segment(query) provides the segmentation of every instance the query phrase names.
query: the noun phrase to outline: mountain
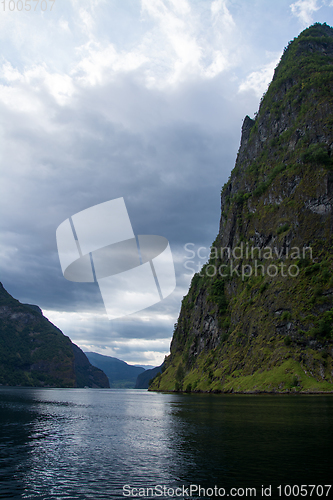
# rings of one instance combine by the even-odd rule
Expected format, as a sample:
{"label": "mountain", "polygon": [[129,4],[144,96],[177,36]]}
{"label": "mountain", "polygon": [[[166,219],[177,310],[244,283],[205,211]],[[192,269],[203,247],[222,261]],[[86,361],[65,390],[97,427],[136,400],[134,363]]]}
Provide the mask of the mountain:
{"label": "mountain", "polygon": [[108,379],[102,371],[91,365],[81,349],[77,346],[45,317],[38,306],[26,304],[22,304],[11,296],[0,282],[0,384],[14,386],[75,387],[85,387],[104,388],[109,387]]}
{"label": "mountain", "polygon": [[76,345],[72,343],[72,350],[74,355],[76,379],[77,387],[109,388],[110,386],[108,379],[105,373],[100,369],[89,362],[89,360],[83,351]]}
{"label": "mountain", "polygon": [[150,386],[151,390],[235,392],[304,392],[333,391],[333,237],[333,28],[317,23],[304,31],[286,47],[268,90],[262,99],[254,120],[247,116],[243,121],[241,142],[234,168],[221,193],[221,216],[219,233],[211,248],[210,258],[201,271],[193,276],[189,292],[183,300],[164,371]]}
{"label": "mountain", "polygon": [[148,389],[150,383],[155,376],[162,372],[163,366],[163,364],[159,366],[151,369],[146,370],[140,374],[138,375],[135,386],[135,389]]}
{"label": "mountain", "polygon": [[92,352],[85,352],[86,355],[92,365],[102,370],[108,377],[111,388],[134,388],[135,386],[138,375],[145,371],[144,368],[130,365],[123,361],[113,357],[107,356]]}
{"label": "mountain", "polygon": [[134,365],[134,366],[142,368],[145,370],[148,370],[153,369],[156,367],[153,365]]}

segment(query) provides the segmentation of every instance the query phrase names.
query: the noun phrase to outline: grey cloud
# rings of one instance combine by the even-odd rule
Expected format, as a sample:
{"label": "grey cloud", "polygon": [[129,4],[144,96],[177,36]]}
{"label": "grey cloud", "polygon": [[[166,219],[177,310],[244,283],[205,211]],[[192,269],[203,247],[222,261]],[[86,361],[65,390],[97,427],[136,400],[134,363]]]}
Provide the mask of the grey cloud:
{"label": "grey cloud", "polygon": [[[23,302],[37,303],[42,309],[52,310],[101,313],[105,310],[97,284],[68,282],[63,278],[57,253],[55,234],[57,226],[70,216],[93,205],[120,197],[124,197],[135,234],[154,234],[164,236],[169,240],[172,251],[180,251],[185,243],[190,242],[209,247],[217,234],[220,214],[220,190],[233,166],[239,140],[239,131],[244,112],[235,101],[228,101],[223,95],[227,83],[218,78],[214,81],[189,84],[182,89],[173,92],[151,91],[142,88],[132,75],[98,89],[82,89],[69,106],[58,107],[46,97],[44,104],[51,114],[44,129],[37,119],[21,120],[19,115],[6,113],[12,126],[8,129],[8,140],[15,144],[16,149],[9,147],[4,151],[6,168],[4,180],[7,189],[2,242],[9,258],[2,263],[1,278],[10,293]],[[151,339],[171,337],[172,323],[163,325],[153,318],[149,324],[124,325],[117,337]],[[84,330],[81,325],[67,327],[66,333],[74,340],[95,337],[100,345],[110,337],[110,325],[91,321]],[[156,310],[167,312],[176,319],[180,304],[177,291],[171,301],[161,303]],[[184,270],[183,265],[176,265],[178,284],[182,289],[187,284],[180,278]]]}

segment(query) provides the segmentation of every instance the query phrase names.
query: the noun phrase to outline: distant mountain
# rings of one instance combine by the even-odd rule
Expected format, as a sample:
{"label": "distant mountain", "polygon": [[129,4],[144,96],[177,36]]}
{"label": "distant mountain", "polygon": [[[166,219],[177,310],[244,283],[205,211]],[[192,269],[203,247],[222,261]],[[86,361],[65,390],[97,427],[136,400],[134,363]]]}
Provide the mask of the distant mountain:
{"label": "distant mountain", "polygon": [[92,352],[85,352],[86,355],[92,365],[102,370],[108,377],[111,388],[134,388],[139,374],[145,371],[144,368],[130,365],[123,361],[113,357],[107,356]]}
{"label": "distant mountain", "polygon": [[38,306],[26,304],[22,304],[11,296],[0,282],[0,384],[12,386],[77,387],[108,388],[109,384],[107,377],[102,371],[91,365],[82,350],[77,346],[44,316]]}
{"label": "distant mountain", "polygon": [[142,368],[145,370],[149,370],[155,368],[155,366],[153,365],[134,365],[134,366]]}
{"label": "distant mountain", "polygon": [[135,389],[148,389],[150,382],[157,374],[162,373],[162,370],[163,364],[159,366],[145,371],[138,375],[135,386]]}
{"label": "distant mountain", "polygon": [[95,366],[90,363],[87,357],[84,353],[79,347],[72,343],[72,349],[74,354],[75,366],[75,370],[77,382],[77,387],[94,387],[109,388],[110,386],[108,379],[106,375],[102,370]]}

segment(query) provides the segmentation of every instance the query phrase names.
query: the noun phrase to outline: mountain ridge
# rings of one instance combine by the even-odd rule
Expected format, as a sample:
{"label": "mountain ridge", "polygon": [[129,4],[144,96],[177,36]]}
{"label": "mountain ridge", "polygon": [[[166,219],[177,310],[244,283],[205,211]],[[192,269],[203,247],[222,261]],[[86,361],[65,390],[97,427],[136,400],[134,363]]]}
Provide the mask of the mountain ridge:
{"label": "mountain ridge", "polygon": [[150,383],[157,375],[163,371],[163,362],[162,365],[147,370],[138,375],[135,386],[135,389],[148,389]]}
{"label": "mountain ridge", "polygon": [[92,365],[102,370],[108,378],[111,388],[135,388],[137,377],[146,370],[144,368],[131,365],[120,359],[93,352],[84,352]]}
{"label": "mountain ridge", "polygon": [[59,387],[80,387],[109,388],[107,376],[100,370],[92,366],[81,349],[77,346],[43,315],[41,310],[38,306],[27,304],[22,304],[8,293],[0,282],[0,384],[12,386]]}
{"label": "mountain ridge", "polygon": [[194,392],[333,392],[332,334],[333,312],[333,133],[333,28],[318,23],[305,30],[287,46],[268,89],[261,102],[254,120],[246,116],[243,123],[241,141],[234,168],[221,193],[221,215],[219,233],[211,248],[210,258],[201,271],[193,276],[189,292],[184,298],[163,373],[155,377],[149,389]]}

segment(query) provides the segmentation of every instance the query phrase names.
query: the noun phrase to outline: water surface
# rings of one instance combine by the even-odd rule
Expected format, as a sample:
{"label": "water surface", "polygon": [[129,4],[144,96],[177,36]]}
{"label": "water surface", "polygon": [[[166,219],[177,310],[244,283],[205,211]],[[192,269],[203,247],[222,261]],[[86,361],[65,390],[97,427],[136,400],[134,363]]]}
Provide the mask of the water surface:
{"label": "water surface", "polygon": [[[256,488],[258,498],[262,498],[261,487],[273,486],[271,498],[279,498],[276,489],[278,485],[332,484],[333,458],[333,395],[204,395],[151,393],[144,390],[1,388],[0,393],[0,499],[105,499],[135,498],[134,494],[123,496],[125,485],[138,488],[165,486],[170,489],[195,484],[205,488],[224,487],[227,493],[233,488]],[[185,495],[177,496],[172,498],[190,498]],[[163,495],[152,498],[169,498]]]}

